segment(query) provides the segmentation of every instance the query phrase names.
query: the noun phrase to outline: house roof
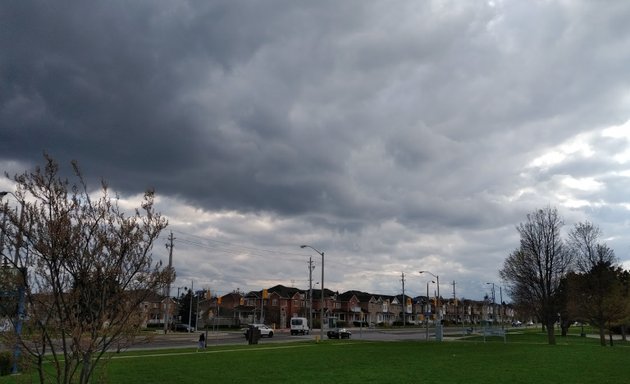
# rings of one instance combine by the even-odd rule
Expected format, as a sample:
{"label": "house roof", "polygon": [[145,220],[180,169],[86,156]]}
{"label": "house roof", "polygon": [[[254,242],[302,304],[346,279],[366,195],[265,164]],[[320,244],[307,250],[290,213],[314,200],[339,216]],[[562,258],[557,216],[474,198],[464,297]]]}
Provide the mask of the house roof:
{"label": "house roof", "polygon": [[371,294],[371,293],[355,290],[351,290],[343,293],[338,296],[338,298],[344,301],[349,301],[354,295],[361,302],[369,302],[375,295]]}
{"label": "house roof", "polygon": [[[306,291],[298,288],[292,287],[287,287],[281,284],[274,286],[267,289],[268,294],[274,293],[278,295],[283,298],[289,299],[293,297],[297,293],[305,293]],[[244,295],[244,297],[249,298],[255,297],[256,298],[261,298],[263,290],[257,291],[251,291]],[[328,294],[333,291],[325,290],[325,293]],[[317,292],[314,289],[313,292]]]}
{"label": "house roof", "polygon": [[276,285],[276,286],[269,288],[268,291],[270,293],[275,293],[282,297],[283,298],[289,298],[293,297],[296,293],[303,293],[303,291],[297,288],[293,287],[288,287],[281,285]]}
{"label": "house roof", "polygon": [[244,296],[241,294],[236,292],[233,292],[226,294],[220,297],[225,298],[230,297],[234,298],[239,299]]}

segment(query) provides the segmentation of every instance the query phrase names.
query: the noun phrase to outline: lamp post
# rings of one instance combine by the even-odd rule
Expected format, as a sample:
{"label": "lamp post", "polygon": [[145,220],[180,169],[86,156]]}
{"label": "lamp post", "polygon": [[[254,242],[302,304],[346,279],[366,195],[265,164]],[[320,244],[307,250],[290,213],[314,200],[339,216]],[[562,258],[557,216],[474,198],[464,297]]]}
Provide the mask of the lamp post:
{"label": "lamp post", "polygon": [[500,290],[500,301],[499,316],[501,323],[501,327],[504,328],[504,312],[502,294],[502,286],[499,286]]}
{"label": "lamp post", "polygon": [[21,353],[20,344],[24,313],[25,301],[25,294],[27,278],[27,267],[23,262],[23,268],[19,268],[19,254],[22,243],[22,229],[24,218],[24,201],[18,198],[13,192],[7,191],[0,191],[0,199],[8,194],[12,195],[20,204],[20,211],[17,235],[15,246],[15,252],[13,264],[14,266],[21,275],[17,292],[18,298],[17,318],[15,326],[16,338],[12,370],[12,374],[18,374],[18,362]]}
{"label": "lamp post", "polygon": [[441,310],[440,293],[440,289],[439,276],[436,275],[428,271],[424,270],[423,271],[419,271],[420,274],[425,273],[426,273],[436,278],[437,286],[437,296],[438,296],[436,301],[437,303],[438,319],[441,320]]}
{"label": "lamp post", "polygon": [[189,323],[188,331],[189,333],[191,332],[192,322],[191,324],[192,316],[192,307],[193,303],[194,285],[194,281],[191,280],[190,298],[189,309]]}
{"label": "lamp post", "polygon": [[496,319],[496,315],[495,292],[495,284],[491,282],[487,282],[486,284],[488,285],[492,285],[492,316],[493,324],[495,323]]}
{"label": "lamp post", "polygon": [[[429,312],[430,305],[429,292],[429,282],[428,280],[426,286],[426,290],[427,304],[425,310],[425,326],[426,334],[425,338],[427,342],[429,337],[428,326],[428,320],[427,316]],[[435,281],[430,281],[431,283],[435,283]]]}
{"label": "lamp post", "polygon": [[309,293],[308,297],[309,301],[308,305],[309,321],[309,333],[312,332],[312,269],[313,271],[312,261],[310,257],[309,258]]}
{"label": "lamp post", "polygon": [[[313,286],[311,278],[309,281],[309,333],[312,333],[313,325]],[[319,282],[315,282],[315,285],[321,284]],[[310,274],[313,271],[311,270]]]}
{"label": "lamp post", "polygon": [[[504,328],[504,320],[502,292],[502,286],[499,285],[500,295],[500,303],[498,317],[500,324],[501,322],[501,327]],[[492,289],[493,311],[493,318],[495,315],[495,310],[496,306],[495,297],[495,292],[496,292],[494,283],[489,282],[485,284],[487,284],[492,285]]]}
{"label": "lamp post", "polygon": [[324,316],[324,252],[320,251],[317,249],[309,245],[301,245],[300,248],[309,248],[313,250],[317,253],[321,255],[322,260],[321,275],[321,293],[320,316],[320,340],[323,340],[323,330],[324,324],[323,326]]}

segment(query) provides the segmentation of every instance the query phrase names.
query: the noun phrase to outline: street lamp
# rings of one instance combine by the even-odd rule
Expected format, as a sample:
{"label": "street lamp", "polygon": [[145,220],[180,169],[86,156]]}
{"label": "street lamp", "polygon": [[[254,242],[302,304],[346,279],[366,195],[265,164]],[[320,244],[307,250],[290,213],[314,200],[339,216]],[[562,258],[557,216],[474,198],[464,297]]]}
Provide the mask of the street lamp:
{"label": "street lamp", "polygon": [[504,312],[502,294],[502,286],[499,286],[500,290],[500,301],[499,316],[501,323],[501,327],[504,328]]}
{"label": "street lamp", "polygon": [[495,292],[495,284],[491,282],[486,282],[487,285],[492,285],[492,317],[493,325],[496,320],[496,315]]}
{"label": "street lamp", "polygon": [[[504,322],[503,309],[502,288],[502,286],[499,286],[500,292],[500,298],[499,319],[502,329],[504,326]],[[495,298],[495,284],[490,282],[485,283],[489,285],[491,284],[492,286],[493,311],[493,316],[494,318],[496,305]]]}
{"label": "street lamp", "polygon": [[[313,288],[312,279],[309,279],[309,332],[312,332],[313,318],[312,319],[313,313]],[[315,282],[315,285],[321,284],[319,282]],[[310,275],[312,272],[312,268],[309,272]]]}
{"label": "street lamp", "polygon": [[420,274],[425,273],[426,273],[436,278],[437,284],[437,305],[438,315],[438,319],[441,320],[441,310],[440,293],[439,288],[440,290],[439,276],[436,275],[428,271],[424,270],[423,271],[419,271]]}
{"label": "street lamp", "polygon": [[189,307],[189,317],[188,330],[189,334],[191,332],[192,322],[191,323],[192,317],[192,307],[193,303],[194,285],[194,281],[191,280],[190,298]]}
{"label": "street lamp", "polygon": [[320,315],[320,340],[323,340],[323,332],[324,310],[324,252],[320,251],[317,249],[309,245],[301,245],[300,248],[309,248],[313,250],[317,253],[321,255],[322,260],[321,273],[321,294]]}
{"label": "street lamp", "polygon": [[[427,281],[426,294],[427,300],[427,304],[425,310],[425,324],[426,336],[426,340],[427,342],[429,337],[428,326],[428,320],[427,316],[430,311],[428,310],[430,307],[429,290],[429,281]],[[431,280],[430,282],[433,283],[435,283],[436,282]]]}

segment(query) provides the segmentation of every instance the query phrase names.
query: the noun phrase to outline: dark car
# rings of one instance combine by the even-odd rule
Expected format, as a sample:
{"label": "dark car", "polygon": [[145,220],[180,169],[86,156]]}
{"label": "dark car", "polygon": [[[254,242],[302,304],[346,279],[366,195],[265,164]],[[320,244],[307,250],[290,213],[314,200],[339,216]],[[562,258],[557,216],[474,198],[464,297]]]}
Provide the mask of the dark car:
{"label": "dark car", "polygon": [[[263,324],[252,324],[250,325],[260,330],[260,336],[263,337],[267,337],[271,338],[274,334],[273,329]],[[249,327],[247,328],[243,328],[242,331],[246,338],[248,337]]]}
{"label": "dark car", "polygon": [[332,329],[327,332],[327,337],[330,339],[342,339],[346,338],[349,339],[351,335],[350,331],[344,328],[334,328],[336,329]]}

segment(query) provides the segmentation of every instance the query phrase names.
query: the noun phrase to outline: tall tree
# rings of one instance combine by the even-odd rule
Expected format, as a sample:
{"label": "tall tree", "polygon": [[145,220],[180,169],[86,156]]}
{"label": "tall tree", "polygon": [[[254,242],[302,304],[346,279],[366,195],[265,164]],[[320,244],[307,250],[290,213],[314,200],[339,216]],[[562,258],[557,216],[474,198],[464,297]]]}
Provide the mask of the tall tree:
{"label": "tall tree", "polygon": [[624,284],[623,271],[609,263],[599,263],[591,269],[588,273],[572,274],[569,279],[570,298],[569,303],[574,312],[591,324],[599,329],[600,342],[601,346],[606,346],[606,330],[610,331],[613,326],[622,325],[628,316],[628,303]]}
{"label": "tall tree", "polygon": [[61,177],[58,164],[45,154],[45,166],[13,177],[17,189],[14,194],[20,203],[21,214],[2,206],[0,211],[7,219],[2,229],[6,240],[3,250],[18,255],[11,264],[23,273],[28,316],[24,317],[24,330],[19,339],[25,356],[30,356],[38,369],[40,382],[68,383],[73,382],[88,383],[100,361],[105,363],[104,354],[110,347],[123,348],[137,332],[142,321],[141,304],[149,294],[159,291],[173,274],[168,268],[152,261],[151,250],[160,233],[168,223],[154,208],[154,191],[146,191],[141,207],[126,213],[109,194],[107,185],[103,182],[99,191],[91,195],[76,163],[72,163],[75,183]]}
{"label": "tall tree", "polygon": [[599,227],[589,222],[582,222],[576,224],[569,234],[568,245],[576,260],[575,264],[579,274],[570,279],[570,295],[575,304],[571,306],[578,311],[578,315],[585,318],[592,324],[599,328],[600,344],[606,346],[606,328],[612,323],[618,321],[618,317],[626,311],[620,311],[621,299],[621,284],[616,269],[617,259],[613,250],[603,243],[599,242],[601,235]]}
{"label": "tall tree", "polygon": [[601,235],[601,231],[598,226],[587,221],[576,224],[569,234],[568,245],[575,258],[575,265],[578,271],[582,273],[589,273],[595,266],[605,264],[613,265],[618,262],[612,249],[605,245],[599,242]]}
{"label": "tall tree", "polygon": [[517,230],[520,236],[520,247],[509,255],[500,271],[500,275],[507,283],[507,287],[514,300],[535,308],[541,321],[546,326],[549,344],[555,344],[554,324],[557,320],[559,310],[558,297],[561,280],[570,269],[572,262],[571,254],[564,249],[560,231],[564,223],[555,208],[548,207],[533,212],[527,215],[527,221],[518,225]]}

